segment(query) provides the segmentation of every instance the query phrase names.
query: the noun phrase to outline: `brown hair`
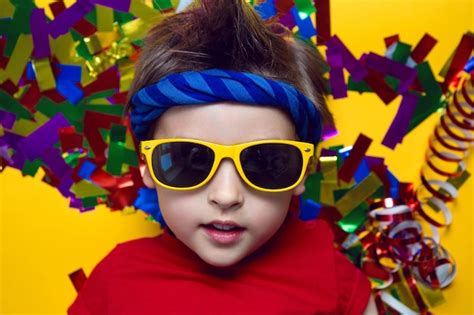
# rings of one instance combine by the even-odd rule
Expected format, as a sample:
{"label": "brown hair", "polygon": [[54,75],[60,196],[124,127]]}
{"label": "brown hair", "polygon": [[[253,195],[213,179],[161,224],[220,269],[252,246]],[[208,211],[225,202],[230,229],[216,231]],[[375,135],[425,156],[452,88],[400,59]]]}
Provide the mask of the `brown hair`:
{"label": "brown hair", "polygon": [[220,68],[253,73],[292,84],[311,99],[322,116],[324,122],[334,125],[334,119],[327,106],[325,99],[327,94],[326,79],[322,76],[328,66],[317,49],[284,31],[284,27],[271,21],[263,21],[249,4],[242,0],[198,0],[184,11],[167,17],[149,30],[136,67],[135,76],[129,91],[125,114],[131,110],[130,98],[141,88],[158,81],[163,77],[172,73],[192,70],[196,71],[212,68]]}

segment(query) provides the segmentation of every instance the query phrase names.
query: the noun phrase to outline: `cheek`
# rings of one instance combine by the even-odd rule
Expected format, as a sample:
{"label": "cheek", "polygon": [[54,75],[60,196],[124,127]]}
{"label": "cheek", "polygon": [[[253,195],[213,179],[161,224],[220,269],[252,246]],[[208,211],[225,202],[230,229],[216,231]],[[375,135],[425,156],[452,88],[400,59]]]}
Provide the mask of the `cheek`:
{"label": "cheek", "polygon": [[252,210],[252,213],[249,213],[249,217],[250,221],[255,228],[263,233],[267,233],[279,228],[281,224],[286,216],[288,211],[288,206],[291,198],[291,194],[284,193],[280,194],[274,194],[273,196],[269,195],[264,198],[260,198],[258,203],[257,201],[254,207],[252,207],[255,211]]}
{"label": "cheek", "polygon": [[165,189],[157,188],[158,199],[161,212],[167,223],[171,227],[179,223],[183,226],[188,222],[193,220],[196,206],[196,201],[192,194],[189,194],[181,192],[176,192]]}

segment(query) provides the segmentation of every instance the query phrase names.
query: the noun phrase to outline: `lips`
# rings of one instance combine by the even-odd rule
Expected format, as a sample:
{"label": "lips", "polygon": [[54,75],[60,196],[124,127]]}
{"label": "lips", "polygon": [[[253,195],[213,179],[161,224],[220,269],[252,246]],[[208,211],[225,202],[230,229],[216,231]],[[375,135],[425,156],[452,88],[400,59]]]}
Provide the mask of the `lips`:
{"label": "lips", "polygon": [[215,220],[209,223],[201,225],[209,238],[216,243],[226,245],[234,243],[241,239],[244,233],[245,228],[232,221],[225,221]]}
{"label": "lips", "polygon": [[218,230],[228,231],[229,230],[241,230],[245,229],[233,221],[225,221],[219,220],[215,220],[206,224],[203,224],[204,227],[213,228],[217,229]]}

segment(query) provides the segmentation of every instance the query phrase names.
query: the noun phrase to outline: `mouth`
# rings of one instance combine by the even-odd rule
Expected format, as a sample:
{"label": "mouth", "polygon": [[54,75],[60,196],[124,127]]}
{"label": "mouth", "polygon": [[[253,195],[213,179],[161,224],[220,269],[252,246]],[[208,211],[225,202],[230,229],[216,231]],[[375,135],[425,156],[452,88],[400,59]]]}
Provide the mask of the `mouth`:
{"label": "mouth", "polygon": [[205,224],[200,225],[204,230],[209,238],[214,242],[220,244],[224,244],[226,245],[234,243],[241,239],[246,229],[232,221],[212,221],[212,222]]}

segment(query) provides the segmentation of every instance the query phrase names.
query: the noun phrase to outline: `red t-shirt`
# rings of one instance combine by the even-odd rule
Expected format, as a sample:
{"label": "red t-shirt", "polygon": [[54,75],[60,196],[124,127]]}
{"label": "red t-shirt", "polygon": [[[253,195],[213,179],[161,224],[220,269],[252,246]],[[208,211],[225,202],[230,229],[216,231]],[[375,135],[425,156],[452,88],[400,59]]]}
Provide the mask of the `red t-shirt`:
{"label": "red t-shirt", "polygon": [[333,234],[327,223],[321,220],[302,221],[290,213],[285,222],[275,235],[259,249],[232,267],[225,269],[213,267],[202,260],[194,252],[168,232],[155,237],[147,237],[119,244],[96,266],[68,311],[69,315],[103,314],[220,314],[362,314],[370,298],[371,286],[367,277],[344,256],[333,247]]}

